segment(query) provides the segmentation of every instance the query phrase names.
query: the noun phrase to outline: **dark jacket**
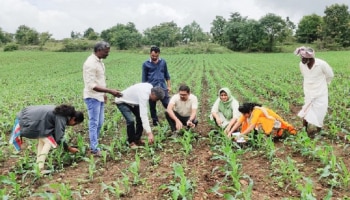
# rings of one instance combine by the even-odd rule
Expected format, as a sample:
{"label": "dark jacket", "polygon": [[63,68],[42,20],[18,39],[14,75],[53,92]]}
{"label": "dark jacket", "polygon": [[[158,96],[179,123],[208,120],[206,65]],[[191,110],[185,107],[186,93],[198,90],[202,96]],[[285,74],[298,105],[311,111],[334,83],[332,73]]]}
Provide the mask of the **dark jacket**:
{"label": "dark jacket", "polygon": [[52,136],[59,145],[63,140],[66,126],[68,122],[68,117],[54,114],[53,112],[56,106],[52,105],[41,105],[39,106],[30,106],[25,108],[18,113],[17,117],[19,121],[21,136],[26,138],[35,139],[45,137]]}

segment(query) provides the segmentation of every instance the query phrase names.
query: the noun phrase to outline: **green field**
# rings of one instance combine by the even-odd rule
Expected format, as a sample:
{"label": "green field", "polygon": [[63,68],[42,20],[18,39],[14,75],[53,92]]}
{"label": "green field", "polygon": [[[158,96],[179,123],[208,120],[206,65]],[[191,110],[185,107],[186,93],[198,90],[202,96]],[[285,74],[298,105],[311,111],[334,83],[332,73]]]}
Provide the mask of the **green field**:
{"label": "green field", "polygon": [[[78,155],[73,155],[57,150],[52,151],[50,167],[56,172],[47,177],[38,177],[35,173],[36,140],[25,140],[27,147],[18,154],[7,143],[16,113],[24,107],[29,105],[69,103],[86,114],[86,109],[82,97],[83,84],[82,75],[82,64],[91,52],[69,53],[19,51],[0,53],[0,80],[1,84],[0,97],[0,172],[1,178],[0,195],[12,199],[36,199],[39,195],[45,199],[55,199],[59,194],[64,199],[176,199],[176,195],[190,199],[287,199],[350,199],[350,167],[348,143],[350,128],[350,59],[349,52],[316,52],[316,57],[326,60],[333,68],[335,76],[329,88],[329,112],[326,117],[323,135],[310,139],[302,130],[298,135],[276,143],[262,135],[255,147],[240,149],[221,135],[213,135],[210,131],[213,125],[209,120],[210,109],[216,98],[218,88],[229,87],[234,95],[240,102],[253,101],[274,109],[289,122],[300,130],[302,121],[296,116],[303,103],[302,79],[298,65],[300,58],[290,53],[253,54],[237,53],[224,54],[170,55],[162,53],[161,57],[167,60],[174,93],[182,82],[188,84],[200,102],[199,114],[200,124],[195,130],[179,139],[166,138],[164,135],[168,128],[159,104],[159,110],[163,125],[155,130],[157,143],[135,152],[129,149],[126,144],[125,124],[110,95],[105,112],[105,122],[101,139],[102,148],[106,150],[105,158],[97,159],[85,154],[88,147],[87,120],[78,129],[67,129],[67,139],[81,150]],[[108,87],[122,90],[141,80],[141,65],[148,58],[148,54],[125,53],[112,51],[105,61]],[[47,189],[55,192],[46,194]]]}

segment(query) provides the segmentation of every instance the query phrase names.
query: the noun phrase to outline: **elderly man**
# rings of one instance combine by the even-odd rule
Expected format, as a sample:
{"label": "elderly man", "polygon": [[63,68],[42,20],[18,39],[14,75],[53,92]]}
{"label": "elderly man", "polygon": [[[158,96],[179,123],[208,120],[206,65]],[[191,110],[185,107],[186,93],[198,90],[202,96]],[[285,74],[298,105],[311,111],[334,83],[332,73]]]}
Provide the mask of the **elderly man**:
{"label": "elderly man", "polygon": [[[143,145],[144,143],[141,139],[142,133],[144,129],[148,135],[148,142],[153,144],[154,138],[150,126],[147,112],[148,108],[149,101],[154,101],[161,100],[165,97],[164,90],[160,87],[154,87],[149,83],[139,83],[134,85],[133,85],[122,91],[123,96],[120,98],[115,98],[115,102],[118,108],[126,120],[128,141],[131,148],[136,148],[140,145]],[[136,120],[136,129],[135,126],[135,118]],[[132,113],[134,116],[133,118]]]}
{"label": "elderly man", "polygon": [[84,88],[83,92],[84,100],[86,104],[88,112],[89,120],[89,127],[90,149],[93,154],[97,156],[101,156],[100,150],[98,147],[98,143],[99,133],[104,121],[104,105],[107,100],[106,92],[118,98],[121,94],[118,90],[106,88],[106,84],[105,67],[103,61],[109,54],[110,49],[110,45],[106,42],[101,41],[95,44],[94,48],[94,52],[87,58],[83,65],[83,70]]}
{"label": "elderly man", "polygon": [[196,119],[198,104],[198,100],[196,96],[190,93],[190,88],[186,85],[180,85],[178,94],[176,94],[171,98],[165,114],[168,122],[171,128],[172,133],[173,132],[178,131],[184,127],[182,126],[186,126],[188,128],[193,128],[198,125],[198,120]]}
{"label": "elderly man", "polygon": [[317,127],[317,132],[320,132],[322,127],[325,116],[327,112],[328,104],[328,85],[331,81],[334,76],[333,71],[329,64],[321,59],[315,58],[315,53],[313,49],[308,47],[300,47],[295,50],[295,54],[301,56],[301,61],[299,65],[301,73],[304,79],[303,82],[304,95],[305,95],[304,101],[304,105],[301,110],[298,114],[299,117],[303,118],[303,125],[306,131],[309,123]]}

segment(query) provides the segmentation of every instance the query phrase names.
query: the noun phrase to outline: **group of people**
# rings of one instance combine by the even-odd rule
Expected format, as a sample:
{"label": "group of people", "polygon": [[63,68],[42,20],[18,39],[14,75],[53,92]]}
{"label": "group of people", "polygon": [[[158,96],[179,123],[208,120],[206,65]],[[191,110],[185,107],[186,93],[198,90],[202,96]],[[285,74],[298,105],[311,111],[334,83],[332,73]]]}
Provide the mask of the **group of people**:
{"label": "group of people", "polygon": [[[213,106],[211,112],[211,117],[215,122],[217,126],[221,127],[228,136],[230,136],[240,128],[240,135],[244,135],[254,131],[254,132],[261,131],[268,135],[272,134],[277,137],[281,137],[284,130],[288,131],[291,134],[296,134],[297,132],[295,128],[272,110],[257,103],[243,103],[240,107],[237,100],[232,96],[231,91],[227,88],[223,88],[219,90],[218,97]],[[308,125],[311,124],[316,126],[316,132],[320,132],[323,125],[324,120],[328,107],[328,86],[333,78],[334,74],[332,69],[326,61],[316,58],[314,50],[312,48],[303,46],[296,49],[294,53],[302,58],[299,64],[300,71],[303,77],[304,105],[298,114],[303,120],[303,126],[308,133]]]}
{"label": "group of people", "polygon": [[[94,47],[94,51],[86,60],[83,65],[83,74],[84,84],[83,97],[87,109],[90,147],[90,151],[93,155],[101,156],[101,151],[98,144],[99,134],[104,121],[104,108],[107,101],[107,93],[115,97],[115,104],[125,119],[127,128],[127,139],[131,149],[145,144],[141,137],[144,130],[147,134],[148,142],[152,143],[154,139],[148,116],[148,106],[154,127],[159,125],[159,119],[157,115],[156,103],[159,99],[165,109],[165,117],[173,133],[185,128],[195,128],[198,123],[197,117],[198,101],[197,97],[191,93],[190,87],[186,85],[181,85],[176,93],[170,98],[171,88],[171,83],[166,61],[160,58],[160,47],[153,46],[150,50],[150,59],[144,62],[142,66],[142,81],[121,91],[107,87],[106,81],[104,59],[109,55],[110,45],[106,42],[98,42]],[[21,137],[33,139],[38,139],[37,160],[40,169],[43,170],[46,157],[51,148],[56,148],[58,144],[62,144],[65,149],[75,154],[79,149],[68,146],[63,137],[66,126],[74,126],[84,121],[84,114],[80,111],[76,111],[73,106],[63,104],[59,106],[30,106],[23,109],[17,114],[10,141],[20,151]],[[253,131],[262,130],[266,135],[273,134],[280,137],[284,130],[296,135],[296,129],[272,110],[257,103],[244,103],[240,105],[228,88],[221,88],[218,93],[218,98],[211,109],[211,119],[215,121],[216,125],[222,128],[229,137],[238,130],[242,134],[247,134]],[[328,90],[327,85],[331,80],[333,76],[332,70],[326,62],[314,57],[314,52],[311,48],[301,47],[296,50],[296,54],[301,56],[300,69],[304,77],[305,104],[299,114],[303,119],[306,129],[309,122],[319,128],[323,127],[323,120],[327,110],[328,102]]]}

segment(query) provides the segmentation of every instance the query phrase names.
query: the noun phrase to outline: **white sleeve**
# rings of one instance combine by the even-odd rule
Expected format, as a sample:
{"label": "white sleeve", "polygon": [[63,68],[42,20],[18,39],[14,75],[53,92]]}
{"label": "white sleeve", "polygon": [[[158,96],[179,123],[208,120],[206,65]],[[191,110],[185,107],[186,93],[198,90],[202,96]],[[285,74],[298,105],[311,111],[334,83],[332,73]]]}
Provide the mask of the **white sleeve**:
{"label": "white sleeve", "polygon": [[324,62],[323,66],[322,64],[322,70],[325,75],[327,83],[328,83],[329,85],[332,80],[334,76],[333,70],[332,69],[327,62]]}
{"label": "white sleeve", "polygon": [[220,98],[217,98],[217,99],[213,105],[211,111],[211,113],[218,113],[219,111],[219,106]]}
{"label": "white sleeve", "polygon": [[238,109],[239,108],[239,104],[237,100],[235,99],[233,99],[232,103],[231,103],[233,115],[233,118],[236,118],[238,120],[241,115],[241,114]]}
{"label": "white sleeve", "polygon": [[146,133],[150,133],[151,132],[151,128],[149,123],[148,114],[148,113],[149,95],[145,93],[141,94],[139,94],[139,108],[140,116],[142,123],[143,128],[145,129]]}

